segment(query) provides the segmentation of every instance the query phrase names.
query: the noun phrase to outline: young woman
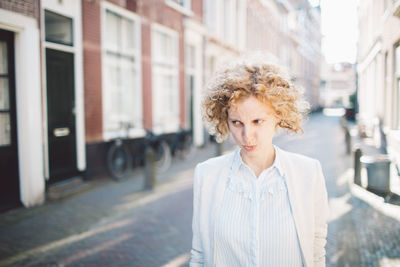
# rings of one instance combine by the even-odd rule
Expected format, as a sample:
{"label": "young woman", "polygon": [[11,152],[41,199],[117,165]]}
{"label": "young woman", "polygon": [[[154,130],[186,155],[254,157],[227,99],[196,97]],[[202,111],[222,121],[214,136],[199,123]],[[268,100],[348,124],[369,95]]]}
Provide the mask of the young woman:
{"label": "young woman", "polygon": [[324,178],[320,164],[317,160],[282,150],[271,142],[278,127],[294,132],[302,131],[301,123],[309,105],[304,101],[300,90],[292,84],[288,77],[274,65],[240,62],[227,67],[216,75],[203,101],[204,117],[211,132],[217,136],[217,141],[224,141],[230,132],[238,147],[234,152],[199,163],[195,170],[194,189],[193,237],[190,266],[271,266],[275,267],[314,266],[325,266],[325,249],[327,230],[327,216],[328,212],[327,195]]}

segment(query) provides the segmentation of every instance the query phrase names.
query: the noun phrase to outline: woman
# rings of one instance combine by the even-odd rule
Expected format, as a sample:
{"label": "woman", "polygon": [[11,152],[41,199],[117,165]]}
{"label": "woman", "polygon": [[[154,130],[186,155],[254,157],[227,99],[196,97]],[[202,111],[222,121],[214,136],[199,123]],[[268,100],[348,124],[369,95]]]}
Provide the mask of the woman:
{"label": "woman", "polygon": [[314,159],[282,150],[271,143],[278,126],[294,133],[302,130],[300,125],[309,106],[303,99],[300,90],[291,83],[289,78],[275,66],[270,64],[252,64],[243,62],[231,65],[218,73],[211,85],[203,103],[204,117],[212,133],[216,134],[217,141],[221,142],[231,133],[238,147],[234,152],[199,163],[195,170],[194,189],[193,237],[190,266],[325,266],[325,249],[327,230],[327,218],[328,208],[326,187],[320,163]]}

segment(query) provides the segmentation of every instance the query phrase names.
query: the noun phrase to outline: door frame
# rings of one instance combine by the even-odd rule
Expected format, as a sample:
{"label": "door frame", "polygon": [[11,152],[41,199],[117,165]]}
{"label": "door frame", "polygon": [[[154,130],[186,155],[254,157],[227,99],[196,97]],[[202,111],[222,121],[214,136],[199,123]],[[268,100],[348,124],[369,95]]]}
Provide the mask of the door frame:
{"label": "door frame", "polygon": [[0,24],[2,29],[14,32],[15,82],[16,102],[17,124],[18,159],[20,200],[26,208],[28,207],[40,204],[44,202],[44,189],[45,187],[43,169],[43,138],[42,127],[43,123],[42,118],[41,85],[40,38],[40,31],[37,19],[15,12],[3,9],[0,9]]}
{"label": "door frame", "polygon": [[[49,145],[47,135],[48,130],[47,103],[47,85],[46,62],[46,49],[48,48],[64,52],[72,53],[74,57],[74,87],[75,103],[76,155],[77,170],[81,172],[86,171],[86,152],[85,129],[84,96],[83,69],[82,24],[82,4],[80,0],[71,0],[67,2],[57,2],[50,0],[43,0],[41,7],[41,20],[42,62],[42,99],[43,121],[44,159],[44,164],[45,178],[48,182],[50,178],[49,161]],[[49,42],[45,40],[45,17],[44,15],[46,10],[55,13],[71,18],[73,22],[73,38],[74,42],[72,46]]]}

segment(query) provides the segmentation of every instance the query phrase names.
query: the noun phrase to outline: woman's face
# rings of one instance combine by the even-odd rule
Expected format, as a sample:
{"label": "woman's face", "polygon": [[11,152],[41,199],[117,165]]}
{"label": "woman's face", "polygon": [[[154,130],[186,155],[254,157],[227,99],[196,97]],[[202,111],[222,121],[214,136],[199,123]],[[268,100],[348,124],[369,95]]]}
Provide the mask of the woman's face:
{"label": "woman's face", "polygon": [[272,140],[276,130],[276,126],[278,122],[275,112],[270,104],[259,101],[256,97],[252,96],[240,101],[228,110],[228,125],[231,133],[238,146],[242,147],[242,156],[253,156],[264,153],[272,144]]}

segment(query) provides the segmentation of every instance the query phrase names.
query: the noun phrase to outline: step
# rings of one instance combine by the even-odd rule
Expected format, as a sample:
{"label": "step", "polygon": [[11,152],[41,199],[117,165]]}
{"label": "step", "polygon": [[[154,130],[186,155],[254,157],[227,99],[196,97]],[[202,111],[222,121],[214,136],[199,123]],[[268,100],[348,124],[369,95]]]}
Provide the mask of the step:
{"label": "step", "polygon": [[78,177],[73,177],[58,183],[53,184],[49,185],[46,191],[46,199],[49,200],[58,200],[69,197],[73,195],[81,193],[86,191],[92,188],[93,186],[89,183],[84,181],[82,177],[80,176],[76,176]]}

